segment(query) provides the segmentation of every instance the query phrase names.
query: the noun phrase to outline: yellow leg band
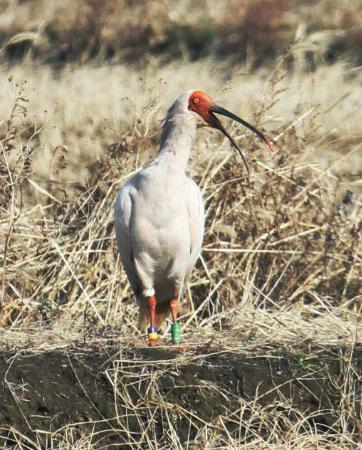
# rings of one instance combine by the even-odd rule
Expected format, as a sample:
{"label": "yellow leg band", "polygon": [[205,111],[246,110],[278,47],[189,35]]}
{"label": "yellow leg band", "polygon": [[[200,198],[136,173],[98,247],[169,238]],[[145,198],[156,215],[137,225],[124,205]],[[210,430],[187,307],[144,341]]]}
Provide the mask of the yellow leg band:
{"label": "yellow leg band", "polygon": [[159,337],[157,332],[150,332],[152,333],[148,333],[148,339],[151,340],[157,340]]}

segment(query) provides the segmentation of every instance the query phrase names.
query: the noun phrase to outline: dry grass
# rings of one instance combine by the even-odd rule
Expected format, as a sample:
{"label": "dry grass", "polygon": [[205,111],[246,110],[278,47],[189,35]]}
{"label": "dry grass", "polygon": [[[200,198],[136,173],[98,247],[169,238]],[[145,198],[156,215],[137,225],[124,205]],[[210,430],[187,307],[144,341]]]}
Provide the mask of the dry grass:
{"label": "dry grass", "polygon": [[[261,72],[248,77],[232,73],[226,81],[216,69],[211,80],[208,75],[212,61],[182,66],[175,64],[161,68],[157,78],[150,68],[141,78],[123,68],[84,68],[64,72],[57,80],[45,67],[29,74],[26,65],[13,71],[15,81],[26,78],[27,84],[11,82],[6,89],[12,101],[2,112],[2,191],[1,224],[3,268],[1,282],[1,323],[4,327],[2,343],[8,347],[42,350],[65,347],[82,339],[103,346],[97,335],[116,327],[120,348],[138,345],[137,311],[117,254],[113,226],[113,206],[116,192],[125,180],[156,153],[159,121],[166,106],[180,90],[191,86],[196,72],[200,86],[228,107],[261,126],[276,140],[276,152],[271,155],[249,134],[231,124],[231,130],[247,153],[255,174],[250,182],[245,179],[240,162],[221,135],[200,128],[189,168],[203,191],[207,209],[207,224],[203,253],[192,278],[182,319],[187,342],[211,342],[216,351],[246,352],[267,346],[269,353],[300,344],[319,346],[346,346],[352,350],[361,339],[360,311],[361,305],[361,157],[359,111],[359,74],[344,73],[343,67],[321,68],[311,77],[285,73],[282,62],[268,78]],[[123,434],[130,419],[139,425],[139,437],[129,434],[129,448],[145,445],[149,448],[184,448],[178,436],[177,420],[187,420],[196,437],[188,441],[188,448],[254,448],[354,448],[359,439],[351,399],[356,399],[355,368],[346,366],[346,379],[339,384],[346,401],[339,410],[340,421],[322,432],[312,424],[313,418],[294,409],[289,403],[264,407],[259,399],[243,400],[209,422],[192,414],[192,410],[178,409],[163,396],[156,381],[165,372],[161,364],[142,368],[142,379],[151,393],[135,404],[127,386],[138,380],[137,361],[132,362],[134,376],[129,375],[130,362],[121,359],[108,372],[116,397],[136,413],[115,418]],[[80,432],[78,423],[33,439],[11,430],[14,448],[60,448],[101,448],[105,438],[116,429],[96,433]],[[159,423],[168,432],[155,441]],[[181,358],[171,365],[171,372],[187,361]],[[227,431],[239,425],[240,435]],[[165,81],[175,74],[172,84]]]}
{"label": "dry grass", "polygon": [[201,0],[195,3],[188,0],[173,0],[169,1],[141,0],[134,2],[123,0],[106,0],[101,3],[95,0],[86,0],[54,2],[39,0],[19,2],[11,0],[1,0],[0,43],[4,60],[10,62],[24,59],[35,59],[58,66],[70,62],[83,62],[91,60],[121,62],[135,62],[144,66],[150,64],[156,56],[167,62],[176,58],[195,60],[207,56],[219,58],[228,58],[228,62],[244,63],[251,67],[259,67],[273,60],[298,40],[299,44],[299,55],[290,55],[289,64],[303,60],[304,67],[314,70],[321,61],[333,62],[347,58],[356,65],[361,65],[362,21],[362,10],[359,0],[350,0],[342,4],[336,0],[325,0],[314,2],[291,0],[229,0],[225,2],[216,2],[212,0]]}
{"label": "dry grass", "polygon": [[[217,313],[240,303],[257,307],[278,308],[299,304],[347,305],[358,309],[361,295],[360,188],[361,148],[359,144],[360,128],[358,116],[362,106],[356,96],[359,78],[351,82],[338,66],[333,71],[322,67],[311,79],[285,75],[281,67],[263,83],[261,74],[248,78],[232,77],[224,81],[218,73],[209,81],[207,66],[203,66],[205,80],[199,75],[199,86],[211,93],[221,102],[248,119],[253,115],[246,107],[254,110],[254,121],[267,128],[276,141],[277,152],[271,156],[243,130],[232,129],[240,143],[247,150],[255,172],[250,185],[243,177],[238,159],[219,135],[201,130],[194,149],[191,170],[204,191],[208,219],[202,260],[192,282],[194,302],[199,318]],[[130,297],[128,285],[122,275],[113,237],[113,204],[117,190],[129,175],[145,163],[157,150],[157,131],[165,106],[180,90],[190,86],[195,70],[202,74],[202,63],[177,69],[178,77],[171,85],[154,77],[154,71],[146,72],[142,81],[122,68],[66,71],[58,82],[47,69],[40,69],[36,76],[29,76],[26,85],[8,88],[8,93],[20,88],[14,107],[7,108],[8,120],[3,120],[2,165],[4,194],[1,232],[5,242],[6,254],[2,282],[2,324],[15,327],[41,320],[52,321],[66,314],[72,315],[72,325],[83,322],[83,308],[102,325],[118,325],[124,322],[124,302]],[[172,65],[162,68],[161,79],[168,79],[177,67]],[[299,94],[316,85],[308,100]],[[126,99],[123,79],[127,74],[129,95]],[[333,81],[340,86],[337,92],[331,92]],[[18,80],[25,73],[19,69],[14,75]],[[67,91],[67,101],[60,103],[59,99]],[[82,83],[88,73],[91,79]]]}
{"label": "dry grass", "polygon": [[[119,350],[115,355],[113,346],[108,363],[99,368],[102,377],[112,389],[115,403],[110,408],[113,413],[100,421],[92,420],[75,422],[58,429],[40,430],[31,428],[31,435],[21,433],[15,429],[0,431],[0,441],[6,444],[3,448],[22,449],[95,449],[112,448],[111,441],[115,448],[187,449],[310,449],[358,449],[361,435],[360,419],[357,415],[361,382],[358,361],[354,361],[355,341],[339,352],[330,350],[331,358],[326,355],[326,342],[311,346],[308,353],[295,346],[295,339],[300,339],[299,331],[294,330],[295,318],[290,317],[290,334],[284,342],[274,333],[278,327],[285,334],[287,315],[265,313],[255,317],[255,311],[246,310],[247,319],[241,318],[238,310],[238,320],[247,329],[216,335],[204,330],[186,338],[192,343],[192,350],[164,360],[144,357],[137,354],[137,342],[124,337],[119,338]],[[250,367],[258,368],[256,359],[268,361],[272,386],[268,391],[261,381],[256,393],[248,396],[252,382],[242,378],[242,395],[235,395],[234,384],[238,361],[250,361]],[[327,389],[319,391],[320,386],[328,383],[333,386],[334,400],[328,407],[303,411],[295,398],[297,385],[305,389],[318,405],[320,395],[326,396]],[[88,345],[100,348],[107,354],[109,350],[106,339],[99,337],[88,340]],[[76,368],[72,366],[77,385],[87,397],[91,394],[89,387],[78,375]],[[340,325],[341,321],[331,320],[330,310],[320,322],[322,327]],[[230,369],[229,381],[224,382],[215,375],[221,367]],[[20,407],[24,399],[16,385],[10,387]],[[34,352],[43,352],[48,348],[33,341]],[[33,337],[44,343],[51,335],[39,334]],[[241,332],[246,334],[254,331],[258,333],[240,341]],[[29,351],[30,341],[16,342]],[[285,380],[285,372],[291,371],[293,375]],[[320,422],[322,416],[330,418],[328,422]],[[271,335],[278,339],[276,347],[272,340]],[[310,320],[303,323],[310,328]],[[72,359],[68,357],[68,364],[72,365]],[[214,402],[214,409],[207,406]],[[338,395],[340,403],[334,402]],[[210,373],[205,379],[205,370]],[[288,388],[294,393],[288,395]],[[12,337],[8,342],[15,343]],[[5,383],[10,384],[6,376]]]}
{"label": "dry grass", "polygon": [[[265,344],[271,349],[299,342],[321,346],[346,346],[352,349],[361,341],[360,314],[362,302],[361,183],[362,173],[360,71],[341,62],[328,67],[320,61],[349,53],[355,62],[360,58],[359,2],[349,2],[348,8],[332,8],[336,1],[310,2],[302,7],[296,2],[230,2],[230,10],[201,2],[192,17],[185,14],[189,2],[177,2],[178,8],[152,3],[142,23],[143,14],[123,17],[114,30],[109,24],[125,5],[109,1],[97,24],[92,25],[95,41],[88,40],[87,21],[71,21],[39,0],[44,22],[40,23],[28,1],[15,10],[12,2],[1,2],[8,8],[0,20],[0,33],[3,43],[20,32],[29,33],[13,40],[31,43],[27,62],[0,70],[0,87],[4,100],[0,107],[0,214],[1,257],[0,290],[2,345],[42,349],[65,346],[81,338],[98,340],[93,335],[117,328],[121,347],[133,345],[139,337],[136,308],[117,254],[113,226],[113,205],[117,191],[127,178],[156,154],[160,120],[170,102],[181,90],[200,87],[225,106],[266,130],[276,142],[276,151],[271,156],[248,132],[227,124],[247,155],[254,172],[251,182],[246,181],[239,159],[221,135],[200,128],[189,170],[202,188],[207,210],[207,223],[203,252],[185,296],[187,305],[182,317],[186,339],[207,340],[213,336],[215,348],[239,352]],[[341,406],[341,421],[325,433],[309,426],[308,417],[291,418],[289,405],[281,405],[279,410],[250,401],[231,409],[215,423],[204,423],[187,411],[174,411],[159,392],[156,379],[162,367],[144,368],[144,376],[154,396],[145,398],[141,408],[129,402],[149,448],[181,448],[173,418],[182,416],[198,428],[196,442],[187,448],[257,448],[354,448],[359,437],[348,402]],[[56,73],[50,67],[34,65],[32,59],[61,61],[61,55],[53,53],[53,45],[71,59],[128,60],[131,55],[144,62],[139,49],[148,48],[148,64],[141,71],[125,64],[114,66],[66,66]],[[75,433],[71,426],[48,436],[48,448],[101,448],[101,436]],[[207,11],[208,34],[216,34],[232,53],[225,63],[215,58],[227,53],[200,31],[200,11]],[[166,441],[158,446],[152,439],[156,425],[151,419],[156,404],[157,416],[168,430]],[[82,1],[72,12],[77,17],[94,17],[98,2]],[[42,448],[41,441],[33,441],[13,430],[14,448]],[[356,397],[353,368],[346,362],[345,399]],[[124,43],[105,31],[124,32],[142,27],[138,40]],[[109,380],[126,379],[130,363],[121,357]],[[256,6],[268,3],[273,19],[264,30],[268,17],[261,16],[254,36]],[[281,48],[289,48],[273,65],[254,72],[264,54],[278,56]],[[247,55],[236,53],[235,29],[249,45]],[[69,29],[87,37],[70,50]],[[230,421],[246,430],[243,436],[228,435]],[[172,16],[177,36],[169,36],[164,17]],[[192,46],[197,56],[209,56],[194,63],[185,60]],[[273,48],[265,46],[264,32],[274,35]],[[129,401],[129,392],[115,389],[116,394]],[[140,448],[131,435],[130,448]],[[184,61],[164,62],[179,55]],[[154,58],[161,48],[167,57]],[[160,22],[149,20],[158,14],[161,7]],[[138,6],[144,13],[145,1]],[[304,73],[307,66],[314,72]]]}

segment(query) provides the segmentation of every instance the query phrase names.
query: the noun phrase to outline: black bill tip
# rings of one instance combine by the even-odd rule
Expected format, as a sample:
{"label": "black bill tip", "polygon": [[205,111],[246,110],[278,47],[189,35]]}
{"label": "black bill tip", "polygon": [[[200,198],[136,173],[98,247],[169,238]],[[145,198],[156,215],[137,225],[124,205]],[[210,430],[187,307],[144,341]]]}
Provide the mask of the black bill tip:
{"label": "black bill tip", "polygon": [[249,129],[255,133],[260,139],[264,141],[270,150],[271,151],[273,151],[273,145],[272,141],[269,137],[265,135],[259,130],[249,123],[239,117],[235,114],[217,105],[212,105],[210,109],[210,111],[214,113],[223,115],[241,124]]}

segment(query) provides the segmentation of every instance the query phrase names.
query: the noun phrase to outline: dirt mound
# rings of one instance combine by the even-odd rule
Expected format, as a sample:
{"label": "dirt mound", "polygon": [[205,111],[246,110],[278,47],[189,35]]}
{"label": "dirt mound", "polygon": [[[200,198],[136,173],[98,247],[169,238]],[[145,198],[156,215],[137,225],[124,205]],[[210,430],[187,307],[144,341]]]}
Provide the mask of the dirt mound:
{"label": "dirt mound", "polygon": [[[161,446],[174,445],[175,438],[181,446],[202,442],[201,430],[207,428],[210,433],[217,433],[219,439],[226,435],[246,442],[251,441],[256,429],[259,436],[270,436],[270,426],[273,421],[275,430],[286,433],[298,422],[300,433],[309,428],[319,429],[319,433],[337,434],[340,427],[341,409],[349,408],[350,423],[346,426],[351,434],[359,428],[362,361],[362,346],[351,349],[334,348],[320,349],[255,348],[253,352],[243,352],[226,349],[218,350],[211,345],[191,347],[183,351],[169,347],[151,348],[142,347],[121,349],[119,345],[108,341],[100,346],[87,345],[36,352],[22,351],[3,351],[0,357],[0,375],[3,382],[0,391],[0,413],[1,443],[9,449],[16,440],[27,439],[28,448],[43,448],[53,442],[75,445],[85,434],[92,435],[92,448],[114,445],[118,448],[145,448],[152,442]],[[347,385],[354,394],[347,399],[343,394]]]}

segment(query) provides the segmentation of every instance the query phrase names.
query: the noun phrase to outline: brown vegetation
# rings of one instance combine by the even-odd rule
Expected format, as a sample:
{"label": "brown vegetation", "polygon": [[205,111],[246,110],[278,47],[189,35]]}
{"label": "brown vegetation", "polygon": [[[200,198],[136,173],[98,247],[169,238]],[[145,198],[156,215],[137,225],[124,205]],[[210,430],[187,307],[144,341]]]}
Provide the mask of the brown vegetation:
{"label": "brown vegetation", "polygon": [[[312,143],[322,140],[318,130],[318,107],[312,107],[272,130],[277,150],[272,156],[248,135],[241,134],[238,138],[243,148],[247,149],[255,172],[250,182],[244,178],[239,159],[217,135],[212,140],[203,132],[195,147],[194,154],[198,160],[192,163],[195,178],[203,189],[208,215],[203,258],[194,279],[193,298],[200,317],[216,314],[243,301],[258,307],[291,307],[294,303],[344,305],[358,308],[361,293],[360,188],[360,150],[355,140],[331,135],[323,136],[322,144]],[[55,146],[49,156],[38,146],[42,143],[43,125],[27,123],[28,100],[23,93],[24,85],[20,85],[14,106],[5,125],[2,141],[2,217],[5,258],[2,285],[2,309],[1,323],[6,326],[53,318],[70,311],[74,320],[81,320],[85,305],[89,306],[88,313],[102,324],[109,323],[108,314],[112,314],[112,324],[118,323],[123,315],[115,314],[130,294],[120,268],[113,236],[113,206],[116,192],[127,176],[147,161],[157,150],[157,110],[152,95],[140,115],[137,125],[125,125],[116,142],[105,145],[106,151],[101,150],[106,133],[93,121],[87,125],[87,111],[82,125],[66,136],[65,143],[90,138],[85,132],[89,128],[93,142],[76,157],[72,145]],[[260,125],[284,91],[276,86],[286,77],[276,73],[269,85],[270,98],[260,104],[255,120]],[[327,144],[329,151],[319,158],[311,155],[322,152]],[[73,122],[56,126],[74,127]]]}
{"label": "brown vegetation", "polygon": [[142,65],[149,64],[154,56],[159,56],[164,63],[176,58],[187,58],[196,59],[208,56],[227,58],[232,62],[246,63],[251,67],[258,67],[274,59],[297,41],[300,48],[303,52],[306,64],[311,68],[315,68],[315,60],[332,62],[347,57],[357,65],[361,64],[362,32],[362,13],[360,1],[352,0],[342,6],[335,0],[325,0],[318,2],[275,0],[230,0],[226,2],[177,0],[165,1],[143,0],[139,1],[113,0],[98,1],[88,0],[54,2],[50,4],[46,0],[18,1],[1,0],[0,42],[5,60],[16,61],[25,57],[47,62],[58,66],[68,62],[83,62],[95,59],[99,62],[103,60],[136,62]]}
{"label": "brown vegetation", "polygon": [[156,348],[139,347],[128,339],[117,337],[117,345],[103,337],[77,345],[77,348],[53,349],[23,353],[3,351],[4,358],[0,358],[0,374],[5,386],[0,392],[0,417],[9,428],[0,431],[0,444],[6,449],[102,449],[114,448],[121,449],[147,448],[152,450],[165,449],[274,449],[335,449],[348,450],[357,447],[354,438],[361,435],[359,416],[361,380],[357,375],[362,368],[361,349],[311,347],[303,349],[299,346],[274,348],[257,341],[239,343],[226,336],[216,338],[206,334],[192,337],[192,350],[184,353],[168,347]]}
{"label": "brown vegetation", "polygon": [[[198,2],[192,15],[189,2],[105,2],[101,9],[96,1],[62,2],[56,8],[41,0],[16,2],[0,0],[5,12],[0,18],[4,62],[21,60],[21,64],[3,66],[0,72],[3,100],[0,107],[0,326],[4,345],[20,348],[34,340],[37,348],[50,348],[115,333],[121,346],[134,346],[140,338],[135,305],[117,253],[113,227],[113,209],[116,193],[125,180],[156,154],[161,119],[168,105],[182,89],[201,88],[225,106],[266,131],[275,140],[275,152],[271,154],[246,131],[227,122],[228,128],[245,152],[253,170],[251,181],[246,179],[241,162],[222,135],[200,127],[189,170],[202,189],[208,212],[203,252],[186,292],[182,320],[186,340],[209,341],[213,349],[253,345],[254,357],[265,344],[271,355],[302,341],[305,345],[346,347],[351,355],[346,364],[347,377],[338,388],[342,399],[356,398],[355,381],[360,376],[352,363],[353,352],[361,338],[360,312],[362,303],[361,180],[362,175],[360,71],[350,64],[360,59],[360,5],[353,1],[338,9],[334,0],[311,2],[258,1]],[[348,447],[359,440],[356,412],[344,401],[336,410],[342,419],[330,424],[329,432],[303,427],[306,418],[278,411],[255,403],[233,409],[199,427],[206,448],[216,441],[209,430],[225,426],[228,414],[252,418],[245,438],[223,433],[222,444],[250,449],[262,428],[274,438],[264,446],[280,444],[278,448]],[[283,425],[275,433],[275,413],[291,433],[282,443]],[[66,434],[74,428],[64,428],[60,448],[73,448]],[[80,448],[94,442],[92,435],[82,435],[77,442]],[[118,65],[105,65],[105,61],[124,61]],[[145,430],[144,442],[150,443],[151,436]],[[21,436],[14,433],[19,442],[26,448]],[[176,442],[173,434],[167,443]]]}

